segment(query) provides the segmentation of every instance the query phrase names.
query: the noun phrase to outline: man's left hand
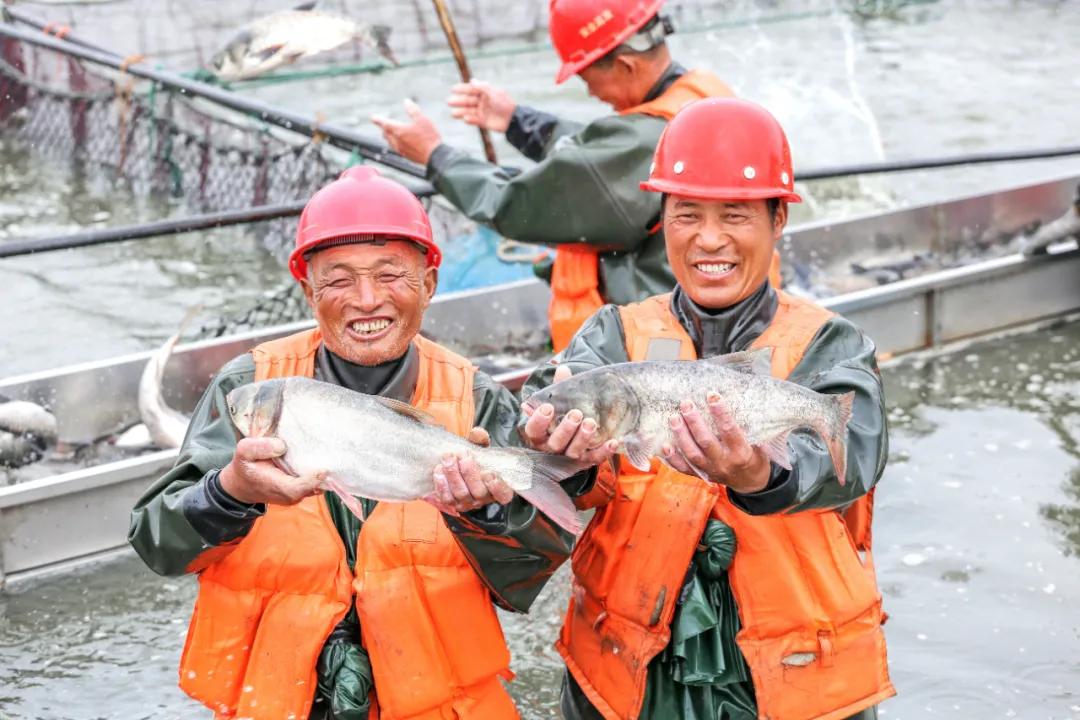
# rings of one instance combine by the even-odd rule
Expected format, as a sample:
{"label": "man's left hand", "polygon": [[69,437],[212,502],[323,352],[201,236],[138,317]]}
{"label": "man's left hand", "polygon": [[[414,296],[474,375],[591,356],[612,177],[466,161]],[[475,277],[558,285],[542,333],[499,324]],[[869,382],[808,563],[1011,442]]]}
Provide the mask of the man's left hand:
{"label": "man's left hand", "polygon": [[761,448],[750,445],[717,394],[710,393],[707,400],[710,415],[717,430],[715,431],[691,402],[684,400],[680,406],[680,412],[671,418],[671,426],[675,440],[675,447],[665,444],[662,450],[665,461],[679,472],[692,475],[696,474],[694,467],[702,471],[710,480],[727,486],[736,492],[749,493],[761,491],[768,485],[771,468],[770,461]]}
{"label": "man's left hand", "polygon": [[431,119],[427,117],[413,101],[406,99],[404,103],[406,112],[410,118],[409,122],[397,122],[383,116],[372,116],[371,121],[382,130],[385,140],[393,150],[411,161],[426,166],[431,154],[442,142],[441,135]]}
{"label": "man's left hand", "polygon": [[[471,453],[467,453],[461,456],[449,454],[443,457],[441,464],[434,469],[435,497],[445,506],[458,512],[464,512],[477,509],[493,502],[501,504],[509,503],[514,495],[513,490],[493,472],[480,469]],[[490,438],[485,429],[476,426],[467,434],[467,439],[474,444],[486,447],[490,444]]]}

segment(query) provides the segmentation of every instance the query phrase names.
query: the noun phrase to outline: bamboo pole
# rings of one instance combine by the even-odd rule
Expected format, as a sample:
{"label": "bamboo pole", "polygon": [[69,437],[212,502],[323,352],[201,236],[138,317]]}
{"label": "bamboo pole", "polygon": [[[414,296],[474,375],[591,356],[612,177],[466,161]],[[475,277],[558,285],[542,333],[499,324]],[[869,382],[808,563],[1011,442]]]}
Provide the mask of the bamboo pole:
{"label": "bamboo pole", "polygon": [[[444,0],[433,0],[438,17],[459,70],[462,81],[466,83],[471,82],[472,76],[450,12]],[[486,158],[490,163],[498,164],[493,144],[488,129],[480,127],[479,131]]]}

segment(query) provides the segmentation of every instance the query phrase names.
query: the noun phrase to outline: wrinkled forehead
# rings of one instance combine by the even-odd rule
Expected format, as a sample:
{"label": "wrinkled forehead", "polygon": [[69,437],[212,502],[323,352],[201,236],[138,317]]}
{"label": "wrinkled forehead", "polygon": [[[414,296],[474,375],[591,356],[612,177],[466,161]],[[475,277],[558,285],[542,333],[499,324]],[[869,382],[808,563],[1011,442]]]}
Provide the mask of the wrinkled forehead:
{"label": "wrinkled forehead", "polygon": [[419,264],[425,263],[426,249],[409,239],[369,235],[368,239],[352,239],[334,244],[334,241],[319,246],[304,256],[314,273],[325,272],[332,268],[341,267],[358,271],[373,270],[385,267],[412,268]]}

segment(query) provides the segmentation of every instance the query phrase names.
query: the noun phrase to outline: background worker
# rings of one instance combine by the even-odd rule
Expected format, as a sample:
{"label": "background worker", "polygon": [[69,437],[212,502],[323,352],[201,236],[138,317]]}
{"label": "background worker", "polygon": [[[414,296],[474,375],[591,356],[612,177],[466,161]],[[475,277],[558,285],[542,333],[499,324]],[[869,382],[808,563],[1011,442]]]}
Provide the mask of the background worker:
{"label": "background worker", "polygon": [[149,567],[160,574],[199,573],[199,592],[180,665],[180,687],[223,717],[365,719],[375,703],[385,718],[517,718],[516,710],[500,679],[509,679],[509,654],[491,601],[524,612],[569,550],[569,538],[496,478],[481,474],[471,458],[447,458],[433,473],[439,498],[464,514],[451,520],[426,502],[385,503],[363,500],[366,520],[360,522],[333,493],[321,494],[319,476],[291,477],[271,462],[287,450],[277,438],[235,438],[225,398],[232,388],[273,377],[304,376],[415,405],[449,430],[478,442],[509,443],[513,435],[519,406],[511,393],[459,356],[417,334],[436,287],[441,255],[422,205],[408,190],[365,167],[356,167],[312,196],[301,217],[290,267],[313,309],[318,328],[263,344],[228,363],[212,382],[196,409],[175,466],[146,491],[133,510],[128,540]]}
{"label": "background worker", "polygon": [[549,28],[552,42],[562,62],[555,81],[560,83],[577,73],[591,94],[616,112],[583,126],[513,102],[505,92],[482,83],[455,86],[449,101],[455,115],[474,125],[505,132],[507,140],[536,164],[518,175],[445,144],[433,123],[414,105],[406,102],[409,123],[374,118],[392,148],[411,160],[426,165],[428,177],[440,193],[466,215],[515,240],[557,246],[550,277],[552,296],[549,317],[554,347],[560,350],[582,323],[605,302],[628,303],[671,289],[675,281],[665,260],[663,234],[657,226],[659,198],[640,191],[636,184],[647,175],[655,145],[667,121],[682,107],[695,99],[733,94],[725,84],[706,70],[688,70],[673,62],[664,38],[673,32],[669,19],[658,14],[664,0],[551,0]]}
{"label": "background worker", "polygon": [[[670,123],[657,148],[654,168],[642,187],[662,196],[666,252],[678,284],[672,292],[624,307],[605,306],[586,322],[564,352],[532,374],[523,396],[568,374],[627,361],[693,359],[771,347],[773,375],[824,393],[853,393],[844,479],[837,477],[826,447],[813,432],[794,431],[787,440],[790,470],[770,462],[762,448],[750,446],[717,397],[708,400],[710,419],[686,401],[670,421],[676,441],[644,472],[622,461],[615,475],[600,473],[587,501],[600,506],[574,550],[572,597],[557,646],[568,667],[562,701],[566,719],[703,718],[802,720],[875,716],[875,704],[895,694],[888,675],[881,600],[870,555],[871,491],[882,474],[887,456],[885,404],[872,341],[848,321],[812,303],[775,290],[767,280],[772,254],[787,221],[787,202],[798,202],[788,144],[782,128],[765,109],[741,99],[706,99],[688,106]],[[553,406],[533,407],[526,399],[523,433],[531,446],[601,465],[613,454],[609,445],[596,446],[596,421],[573,409],[553,428]],[[738,613],[733,619],[724,612],[733,596]],[[738,623],[737,648],[731,647],[732,623]]]}

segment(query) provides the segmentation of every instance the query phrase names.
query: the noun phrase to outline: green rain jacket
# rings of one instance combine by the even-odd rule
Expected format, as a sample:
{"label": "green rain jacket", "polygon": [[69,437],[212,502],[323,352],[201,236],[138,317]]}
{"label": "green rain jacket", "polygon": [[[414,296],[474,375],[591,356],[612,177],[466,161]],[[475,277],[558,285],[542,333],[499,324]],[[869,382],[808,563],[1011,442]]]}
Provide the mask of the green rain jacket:
{"label": "green rain jacket", "polygon": [[[237,439],[226,409],[225,396],[234,388],[254,381],[254,358],[248,353],[232,360],[219,372],[196,407],[176,464],[144,493],[135,506],[130,519],[129,542],[152,571],[164,575],[180,575],[206,567],[201,559],[208,550],[245,536],[266,506],[240,503],[223,492],[217,474],[232,458]],[[525,613],[551,574],[568,556],[573,539],[525,502],[517,498],[508,506],[491,505],[458,518],[443,516],[499,606]],[[318,663],[318,691],[311,717],[339,720],[365,720],[368,712],[368,694],[374,683],[369,658],[360,644],[359,621],[354,607],[328,639]],[[315,378],[408,403],[415,387],[419,364],[413,348],[402,359],[370,369],[350,364],[321,347],[317,355]],[[474,379],[475,425],[486,428],[494,445],[516,444],[519,403],[509,391],[479,371]],[[361,522],[330,493],[323,496],[340,534],[351,569],[355,567],[355,553]],[[570,494],[580,493],[591,480],[586,475],[563,483]],[[376,502],[362,500],[369,514]]]}
{"label": "green rain jacket", "polygon": [[[666,123],[665,119],[641,114],[606,116],[583,126],[519,105],[506,132],[507,139],[537,164],[519,173],[491,164],[444,144],[435,149],[428,162],[427,176],[439,193],[471,219],[490,226],[507,238],[542,245],[587,244],[599,249],[600,292],[606,301],[620,305],[670,290],[676,283],[667,262],[663,232],[650,232],[660,216],[660,195],[640,191],[638,183],[648,177],[654,151]],[[686,69],[673,63],[645,98],[646,102],[660,96]],[[536,270],[547,280],[551,265]]]}
{"label": "green rain jacket", "polygon": [[[759,493],[743,494],[728,490],[729,499],[743,511],[755,515],[792,512],[816,508],[843,508],[868,492],[883,475],[888,449],[884,394],[872,341],[844,317],[835,316],[820,329],[788,380],[824,393],[856,393],[849,427],[847,483],[837,483],[826,448],[811,431],[793,431],[788,442],[792,470],[773,465],[769,485]],[[742,720],[756,717],[749,672],[734,640],[739,627],[725,570],[739,543],[729,525],[710,520],[688,574],[672,624],[672,642],[650,663],[642,720],[677,717],[692,720]],[[671,309],[694,343],[699,358],[746,350],[773,320],[777,305],[777,292],[766,283],[750,297],[729,308],[717,311],[700,308],[677,286],[672,294]],[[585,323],[564,351],[534,372],[521,392],[524,397],[552,383],[556,366],[566,365],[576,374],[596,367],[629,361],[620,314],[615,306],[605,305]],[[563,715],[569,720],[599,720],[600,716],[568,673],[563,685]],[[853,717],[877,717],[872,707]]]}

